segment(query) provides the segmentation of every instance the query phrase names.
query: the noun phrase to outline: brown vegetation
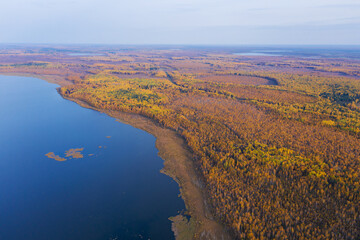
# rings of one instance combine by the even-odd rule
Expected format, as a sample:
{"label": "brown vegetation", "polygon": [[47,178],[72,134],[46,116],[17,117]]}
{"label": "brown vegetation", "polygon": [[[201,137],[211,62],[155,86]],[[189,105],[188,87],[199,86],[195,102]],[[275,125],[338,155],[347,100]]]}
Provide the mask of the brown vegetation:
{"label": "brown vegetation", "polygon": [[[277,57],[266,63],[263,58],[242,58],[235,55],[169,51],[135,51],[88,58],[76,61],[71,57],[63,56],[62,62],[56,63],[60,70],[67,69],[67,79],[74,84],[63,87],[58,91],[65,97],[83,101],[97,109],[141,114],[163,126],[175,131],[184,138],[194,157],[194,165],[204,182],[214,216],[231,229],[237,239],[360,239],[360,95],[359,62],[346,60],[309,60]],[[0,71],[27,72],[31,70],[40,74],[53,71],[53,61],[49,60],[46,65],[8,65],[0,67]]]}

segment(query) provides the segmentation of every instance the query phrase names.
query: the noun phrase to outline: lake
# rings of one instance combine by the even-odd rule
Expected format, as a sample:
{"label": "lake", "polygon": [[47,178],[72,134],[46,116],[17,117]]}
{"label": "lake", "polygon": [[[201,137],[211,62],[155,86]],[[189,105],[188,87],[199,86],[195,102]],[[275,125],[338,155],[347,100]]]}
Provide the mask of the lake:
{"label": "lake", "polygon": [[119,122],[103,113],[81,107],[75,103],[62,98],[56,91],[57,86],[35,78],[7,76],[0,76],[0,227],[0,239],[32,239],[36,240],[51,239],[174,239],[169,217],[174,216],[185,209],[184,202],[179,196],[179,185],[169,177],[159,172],[163,165],[163,161],[157,154],[154,137],[148,133]]}
{"label": "lake", "polygon": [[234,55],[245,56],[281,56],[283,55],[270,53],[260,52],[245,52],[243,53],[234,53]]}
{"label": "lake", "polygon": [[360,50],[359,46],[336,46],[318,45],[310,46],[312,45],[304,46],[285,46],[266,46],[268,47],[260,46],[256,47],[254,46],[232,47],[231,51],[233,55],[254,57],[259,56],[265,56],[272,57],[285,56],[305,58],[312,58],[316,59],[323,58],[329,58],[352,59],[360,59]]}
{"label": "lake", "polygon": [[98,53],[79,53],[73,52],[75,53],[69,53],[66,55],[73,56],[104,56],[104,54]]}

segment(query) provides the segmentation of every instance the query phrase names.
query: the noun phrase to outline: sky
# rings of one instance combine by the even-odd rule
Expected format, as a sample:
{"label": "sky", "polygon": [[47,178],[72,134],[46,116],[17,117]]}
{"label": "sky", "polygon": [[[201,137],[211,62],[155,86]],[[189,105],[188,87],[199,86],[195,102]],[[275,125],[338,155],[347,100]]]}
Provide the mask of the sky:
{"label": "sky", "polygon": [[355,0],[0,0],[0,43],[34,43],[87,44],[189,44],[193,45],[204,44],[208,45],[279,44],[286,44],[307,45],[311,44],[350,45],[360,45],[360,0]]}

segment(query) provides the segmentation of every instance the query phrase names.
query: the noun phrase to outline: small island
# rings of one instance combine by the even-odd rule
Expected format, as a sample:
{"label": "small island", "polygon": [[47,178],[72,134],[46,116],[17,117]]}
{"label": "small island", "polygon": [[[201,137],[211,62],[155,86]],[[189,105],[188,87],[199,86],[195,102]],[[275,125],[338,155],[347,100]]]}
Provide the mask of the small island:
{"label": "small island", "polygon": [[53,159],[57,161],[65,161],[72,158],[72,159],[76,159],[83,158],[83,154],[81,152],[85,149],[83,148],[73,148],[66,151],[65,152],[65,157],[60,157],[60,156],[55,154],[54,152],[50,152],[44,155],[51,159]]}
{"label": "small island", "polygon": [[53,159],[57,161],[65,161],[68,159],[58,156],[57,154],[56,156],[54,152],[50,152],[44,155],[51,159]]}

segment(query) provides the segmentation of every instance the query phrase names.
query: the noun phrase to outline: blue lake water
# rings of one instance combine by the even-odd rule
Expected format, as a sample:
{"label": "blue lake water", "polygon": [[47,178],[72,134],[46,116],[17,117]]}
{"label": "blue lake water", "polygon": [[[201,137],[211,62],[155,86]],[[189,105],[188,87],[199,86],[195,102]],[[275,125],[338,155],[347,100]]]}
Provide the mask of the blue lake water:
{"label": "blue lake water", "polygon": [[313,46],[285,46],[287,45],[282,46],[254,46],[232,47],[231,50],[232,54],[242,56],[254,56],[252,57],[261,56],[267,56],[272,57],[281,56],[285,56],[305,58],[313,58],[317,59],[322,58],[329,58],[352,59],[360,59],[360,46],[328,46],[324,45],[324,46],[317,45]]}
{"label": "blue lake water", "polygon": [[[73,102],[63,99],[56,91],[57,86],[35,78],[0,76],[0,239],[32,239],[36,240],[53,239],[174,239],[169,217],[176,215],[185,208],[183,201],[179,196],[179,186],[171,178],[159,172],[163,165],[163,161],[157,154],[154,136],[119,122],[99,112],[83,108]],[[59,162],[44,155],[50,152],[65,158],[64,152],[72,148],[84,148],[82,153],[85,157]]]}
{"label": "blue lake water", "polygon": [[69,53],[66,55],[73,56],[104,56],[104,54],[98,53]]}
{"label": "blue lake water", "polygon": [[245,56],[281,56],[283,55],[270,53],[260,52],[245,52],[243,53],[234,53],[234,55]]}

